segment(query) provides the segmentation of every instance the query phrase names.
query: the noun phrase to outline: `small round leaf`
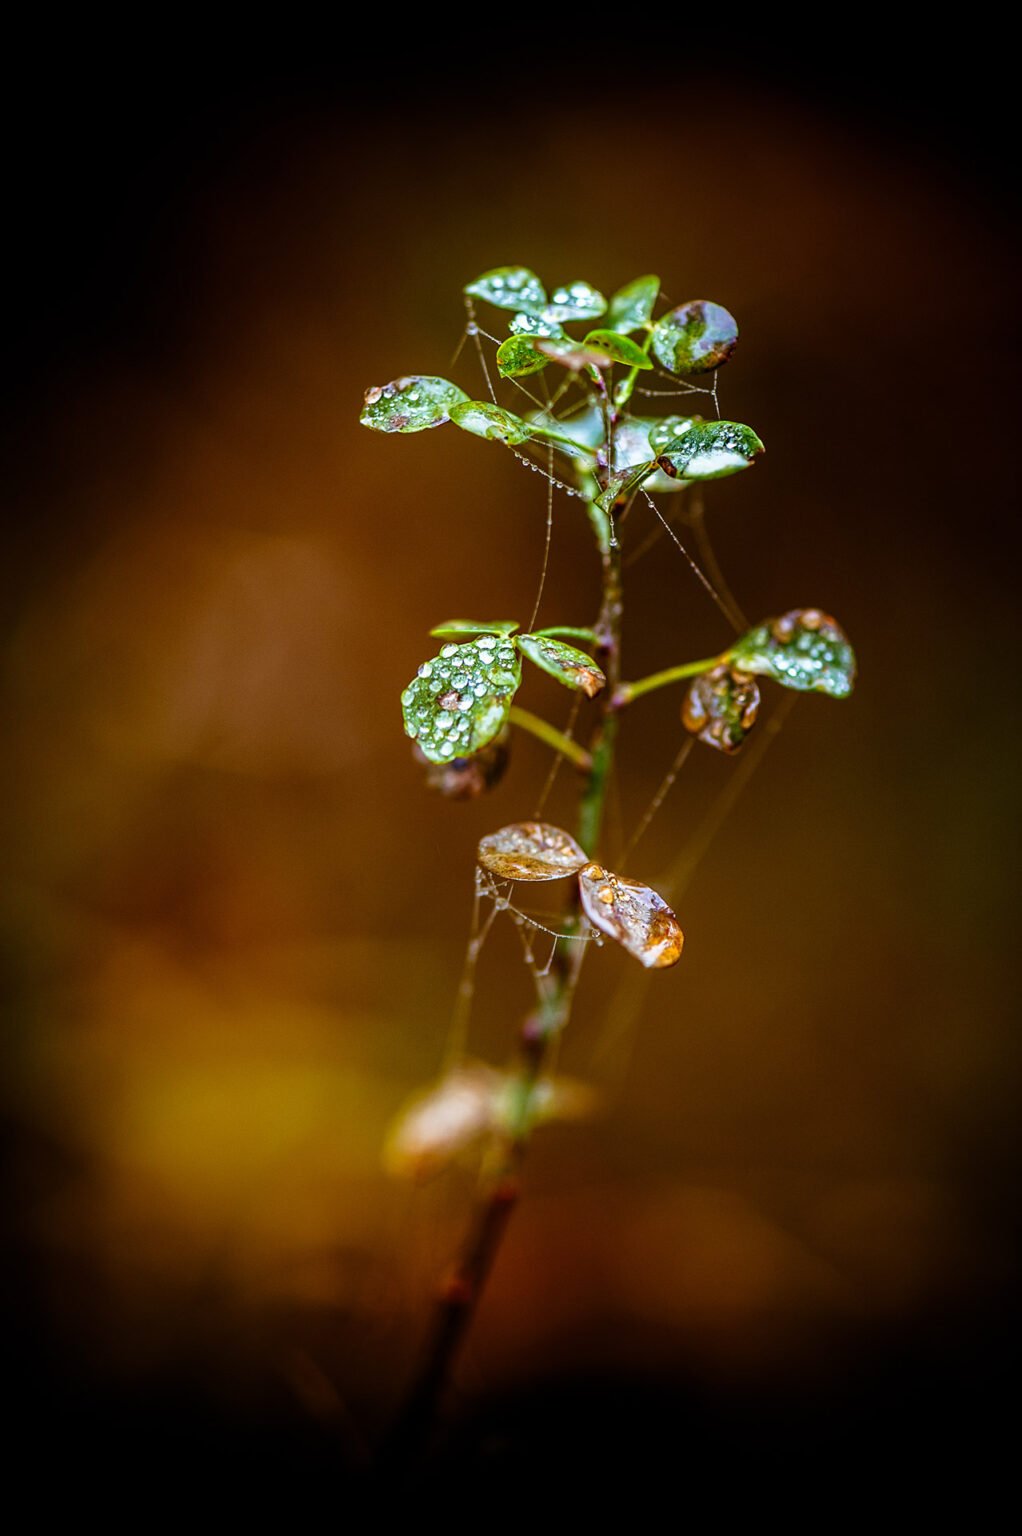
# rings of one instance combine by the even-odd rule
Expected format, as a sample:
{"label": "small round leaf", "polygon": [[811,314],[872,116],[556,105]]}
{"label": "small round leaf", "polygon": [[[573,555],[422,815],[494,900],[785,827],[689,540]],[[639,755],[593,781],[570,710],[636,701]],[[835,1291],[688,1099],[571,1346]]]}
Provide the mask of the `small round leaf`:
{"label": "small round leaf", "polygon": [[465,286],[463,291],[469,295],[481,298],[499,308],[517,311],[540,311],[546,303],[546,293],[540,280],[529,268],[508,266],[490,270]]}
{"label": "small round leaf", "polygon": [[592,925],[619,943],[646,968],[664,968],[674,965],[680,958],[685,937],[672,910],[655,891],[639,882],[609,872],[596,863],[589,863],[579,873],[579,885],[582,907]]}
{"label": "small round leaf", "polygon": [[[587,282],[575,281],[555,290],[542,312],[544,319],[556,322],[595,318],[602,315],[607,307],[605,298]],[[521,307],[533,308],[529,303]]]}
{"label": "small round leaf", "polygon": [[654,455],[658,455],[677,439],[685,434],[692,426],[703,422],[701,417],[687,417],[679,415],[670,415],[650,424],[649,435],[649,444]]}
{"label": "small round leaf", "polygon": [[571,689],[580,690],[592,698],[606,686],[606,677],[595,661],[584,652],[559,640],[540,635],[531,634],[518,636],[516,642],[519,649],[537,666]]}
{"label": "small round leaf", "polygon": [[756,720],[760,702],[760,691],[753,677],[734,671],[725,664],[693,679],[682,706],[683,725],[701,741],[730,755],[739,751]]}
{"label": "small round leaf", "polygon": [[740,423],[725,421],[693,422],[684,433],[666,445],[656,460],[667,475],[687,480],[709,480],[723,478],[745,469],[765,450],[762,442],[751,428]]}
{"label": "small round leaf", "polygon": [[802,691],[818,691],[837,698],[847,697],[853,690],[856,674],[855,654],[845,634],[835,619],[817,609],[790,610],[781,617],[768,620],[742,636],[728,653],[731,666],[739,671],[767,676],[787,687]]}
{"label": "small round leaf", "polygon": [[439,426],[448,420],[453,407],[468,400],[467,394],[456,385],[442,378],[425,376],[405,376],[382,386],[371,387],[366,393],[364,405],[360,418],[361,424],[372,429],[389,433],[411,433]]}
{"label": "small round leaf", "polygon": [[610,302],[608,320],[611,327],[617,332],[628,332],[643,328],[649,323],[659,291],[660,281],[656,275],[647,275],[638,278],[626,285],[613,295]]}
{"label": "small round leaf", "polygon": [[513,698],[521,680],[521,658],[508,638],[486,635],[465,644],[447,643],[437,656],[422,665],[401,697],[406,733],[415,740],[426,757],[434,763],[445,763],[472,755],[494,738],[506,723]]}
{"label": "small round leaf", "polygon": [[565,333],[562,326],[555,321],[545,319],[540,315],[523,312],[514,316],[509,325],[509,329],[512,335],[516,334],[533,335],[548,337],[563,337]]}
{"label": "small round leaf", "polygon": [[732,315],[721,306],[709,301],[697,300],[682,305],[660,318],[652,329],[652,350],[663,367],[674,374],[700,373],[717,368],[728,360],[737,345],[738,327]]}
{"label": "small round leaf", "polygon": [[507,444],[518,444],[530,438],[530,428],[522,418],[492,403],[477,401],[467,401],[454,406],[450,413],[450,420],[460,428],[485,439],[501,441]]}
{"label": "small round leaf", "polygon": [[647,354],[628,336],[609,329],[597,329],[592,331],[584,338],[583,346],[597,348],[606,354],[613,362],[644,370],[652,369],[653,365]]}
{"label": "small round leaf", "polygon": [[544,881],[564,878],[577,873],[587,863],[587,856],[570,834],[552,825],[535,822],[524,822],[509,825],[483,838],[479,843],[477,857],[481,867],[503,880]]}
{"label": "small round leaf", "polygon": [[519,334],[510,336],[501,343],[496,355],[498,370],[502,377],[522,377],[540,371],[547,366],[549,359],[536,350],[531,335]]}

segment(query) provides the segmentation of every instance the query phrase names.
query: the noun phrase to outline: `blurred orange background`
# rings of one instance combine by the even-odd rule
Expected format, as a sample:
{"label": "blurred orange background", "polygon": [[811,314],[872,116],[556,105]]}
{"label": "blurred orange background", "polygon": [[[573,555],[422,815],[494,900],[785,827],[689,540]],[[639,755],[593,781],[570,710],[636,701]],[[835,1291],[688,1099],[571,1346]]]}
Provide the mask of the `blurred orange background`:
{"label": "blurred orange background", "polygon": [[[466,1171],[415,1192],[385,1179],[380,1153],[390,1117],[441,1062],[468,927],[476,839],[531,810],[548,764],[543,747],[518,740],[509,774],[490,798],[460,806],[428,794],[401,731],[397,695],[431,648],[429,626],[457,612],[528,617],[542,556],[545,489],[500,449],[452,430],[387,440],[357,425],[363,389],[410,371],[445,375],[462,328],[461,285],[486,267],[523,261],[553,283],[582,276],[606,292],[653,269],[674,301],[704,295],[736,313],[743,340],[720,380],[723,414],[753,424],[769,451],[754,473],[710,487],[707,509],[723,569],[753,619],[811,603],[838,615],[857,647],[861,680],[851,701],[801,700],[701,862],[678,911],[688,940],[680,967],[632,987],[626,956],[592,954],[560,1065],[599,1090],[599,1116],[537,1136],[522,1200],[458,1376],[462,1414],[586,1380],[611,1394],[655,1389],[763,1434],[778,1402],[805,1416],[824,1399],[842,1425],[942,1381],[946,1394],[987,1382],[1010,1324],[1015,1146],[1014,917],[1007,854],[1019,746],[1011,668],[1015,592],[1008,291],[1012,225],[996,176],[917,94],[898,110],[761,71],[695,80],[683,104],[528,99],[519,114],[488,106],[471,65],[434,98],[409,68],[383,97],[318,75],[195,82],[176,104],[139,83],[67,117],[24,180],[43,219],[20,235],[29,289],[8,390],[11,484],[2,668],[7,697],[5,950],[13,983],[3,1100],[10,1149],[11,1331],[24,1381],[73,1418],[86,1406],[143,1440],[173,1418],[197,1444],[206,1432],[328,1458],[335,1433],[352,1459],[393,1413],[471,1197]],[[628,572],[625,665],[629,676],[718,649],[728,632],[666,540]],[[630,867],[654,884],[691,845],[736,764],[696,750]],[[626,721],[612,843],[631,831],[680,742],[677,693],[645,700]],[[481,964],[470,1046],[500,1064],[529,995],[516,938],[498,927]],[[558,498],[544,622],[590,622],[598,574],[580,504]],[[565,696],[535,680],[525,701],[563,718]],[[468,348],[452,376],[484,393]],[[566,774],[550,809],[569,815]]]}

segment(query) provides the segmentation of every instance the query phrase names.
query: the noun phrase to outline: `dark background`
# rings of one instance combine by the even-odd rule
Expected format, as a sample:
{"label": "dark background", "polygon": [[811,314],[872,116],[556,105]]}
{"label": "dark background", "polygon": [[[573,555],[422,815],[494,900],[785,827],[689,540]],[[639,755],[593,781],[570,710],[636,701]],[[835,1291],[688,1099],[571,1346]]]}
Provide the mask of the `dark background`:
{"label": "dark background", "polygon": [[[437,620],[459,610],[526,616],[542,552],[543,488],[497,449],[451,431],[390,441],[357,427],[362,390],[408,371],[445,374],[461,328],[461,283],[504,261],[612,289],[653,269],[672,298],[713,297],[738,315],[743,341],[720,382],[724,414],[753,423],[769,447],[755,473],[712,487],[713,535],[732,586],[755,618],[812,602],[837,614],[857,644],[862,678],[851,702],[802,701],[720,832],[679,908],[688,944],[679,970],[653,978],[638,1018],[617,956],[591,958],[562,1066],[600,1091],[602,1115],[537,1139],[525,1194],[460,1374],[455,1429],[433,1465],[442,1475],[506,1471],[549,1451],[582,1482],[675,1472],[707,1487],[737,1466],[789,1500],[806,1458],[861,1487],[881,1468],[912,1482],[963,1462],[966,1439],[997,1469],[1000,1385],[1010,1380],[1017,1271],[1012,831],[1017,743],[1014,672],[1014,212],[1006,150],[1007,78],[992,44],[899,37],[861,19],[837,60],[804,36],[650,35],[591,57],[504,57],[467,36],[362,57],[283,37],[236,53],[187,36],[120,56],[124,37],[13,50],[8,135],[5,627],[8,1029],[4,1105],[9,1146],[8,1388],[25,1446],[101,1487],[110,1449],[161,1476],[237,1475],[256,1493],[276,1471],[328,1478],[354,1468],[391,1417],[466,1208],[467,1174],[414,1194],[383,1179],[379,1152],[390,1116],[440,1062],[466,930],[475,839],[530,810],[547,763],[527,742],[494,798],[466,808],[428,797],[409,758],[395,703]],[[663,543],[629,575],[626,668],[632,676],[723,644],[721,622],[680,559]],[[653,883],[691,843],[734,765],[695,753],[634,864]],[[633,825],[677,746],[677,699],[664,694],[637,707],[622,758],[617,839]],[[559,501],[545,622],[582,622],[593,612],[595,573],[577,503]],[[472,1049],[501,1062],[527,991],[510,935],[486,951]],[[467,351],[454,376],[478,389]]]}

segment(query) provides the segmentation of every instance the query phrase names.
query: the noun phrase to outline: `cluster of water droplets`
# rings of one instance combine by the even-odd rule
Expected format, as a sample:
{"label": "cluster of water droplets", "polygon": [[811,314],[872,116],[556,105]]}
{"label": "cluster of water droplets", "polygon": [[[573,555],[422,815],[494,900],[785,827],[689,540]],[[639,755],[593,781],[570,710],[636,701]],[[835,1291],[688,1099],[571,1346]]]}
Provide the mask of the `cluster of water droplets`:
{"label": "cluster of water droplets", "polygon": [[444,644],[437,657],[422,664],[401,697],[406,732],[432,762],[445,763],[473,753],[490,741],[506,719],[508,708],[521,679],[521,663],[514,645],[506,639],[487,635],[463,644]]}

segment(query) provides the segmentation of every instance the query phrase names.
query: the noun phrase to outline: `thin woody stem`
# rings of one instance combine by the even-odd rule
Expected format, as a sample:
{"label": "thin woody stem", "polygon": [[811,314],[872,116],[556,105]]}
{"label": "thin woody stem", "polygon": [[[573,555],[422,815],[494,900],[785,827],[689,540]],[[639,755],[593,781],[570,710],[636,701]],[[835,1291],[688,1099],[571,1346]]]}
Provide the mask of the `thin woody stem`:
{"label": "thin woody stem", "polygon": [[[558,943],[548,974],[536,978],[538,1006],[525,1018],[519,1033],[517,1061],[508,1085],[509,1111],[505,1127],[482,1169],[478,1201],[462,1250],[438,1297],[422,1363],[389,1448],[392,1460],[403,1462],[423,1451],[462,1343],[472,1323],[509,1220],[520,1194],[521,1175],[535,1116],[536,1087],[541,1080],[553,1046],[569,1020],[586,944]],[[571,759],[584,771],[578,809],[578,838],[586,852],[595,856],[613,760],[618,718],[614,697],[619,685],[623,606],[620,551],[612,536],[610,520],[590,506],[591,521],[597,534],[602,566],[602,602],[595,632],[598,660],[608,679],[600,700],[601,712],[588,751],[527,711],[513,705],[510,719]],[[613,462],[613,436],[618,413],[606,400],[606,462]],[[576,891],[573,910],[565,923],[566,940],[577,934],[582,924]]]}

